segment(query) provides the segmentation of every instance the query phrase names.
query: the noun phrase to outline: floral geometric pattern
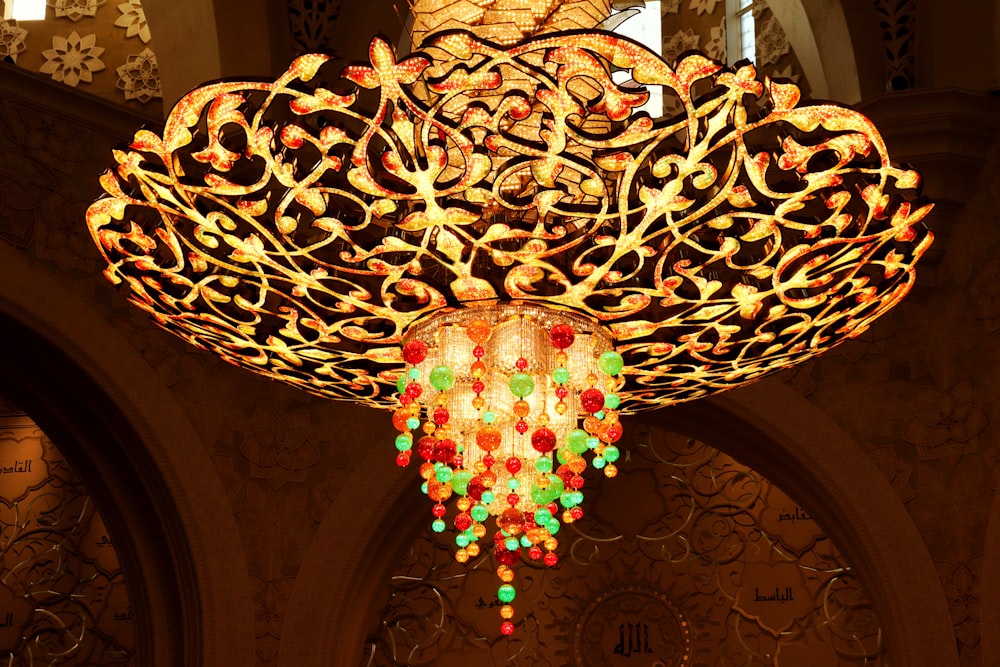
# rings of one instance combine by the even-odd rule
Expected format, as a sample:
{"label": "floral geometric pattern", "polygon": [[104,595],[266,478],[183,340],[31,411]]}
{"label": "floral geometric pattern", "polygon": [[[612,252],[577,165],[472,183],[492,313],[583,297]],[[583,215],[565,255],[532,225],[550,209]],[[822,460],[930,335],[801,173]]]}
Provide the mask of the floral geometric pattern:
{"label": "floral geometric pattern", "polygon": [[709,39],[706,43],[704,48],[705,52],[709,57],[722,62],[726,61],[726,19],[724,16],[718,26],[711,28],[709,35]]}
{"label": "floral geometric pattern", "polygon": [[151,38],[150,32],[140,0],[129,0],[129,1],[118,5],[118,10],[123,14],[115,22],[115,26],[126,28],[126,38],[138,36],[143,43],[148,43]]}
{"label": "floral geometric pattern", "polygon": [[914,415],[902,430],[902,438],[917,447],[921,461],[939,459],[953,464],[964,455],[976,452],[978,448],[977,436],[987,427],[988,419],[975,401],[975,392],[971,381],[966,379],[947,391],[931,387],[917,387],[914,393]]}
{"label": "floral geometric pattern", "polygon": [[56,17],[63,17],[75,22],[87,17],[94,17],[99,7],[104,4],[104,0],[55,0],[48,3],[53,7]]}
{"label": "floral geometric pattern", "polygon": [[715,7],[719,0],[690,0],[689,9],[694,10],[700,15],[702,14],[714,12]]}
{"label": "floral geometric pattern", "polygon": [[26,50],[25,41],[28,31],[19,27],[15,21],[0,21],[0,58],[10,57],[15,62],[19,54]]}
{"label": "floral geometric pattern", "polygon": [[671,14],[675,14],[679,12],[680,0],[661,0],[661,15]]}
{"label": "floral geometric pattern", "polygon": [[128,55],[125,64],[116,69],[118,76],[117,87],[124,92],[126,99],[135,100],[146,103],[155,97],[161,97],[159,72],[156,55],[148,48],[137,54]]}
{"label": "floral geometric pattern", "polygon": [[45,50],[42,54],[46,59],[38,71],[51,75],[54,80],[76,88],[81,81],[91,83],[93,73],[105,69],[105,64],[99,59],[106,49],[96,46],[96,35],[92,34],[82,37],[74,30],[67,38],[56,35],[52,39],[53,48]]}
{"label": "floral geometric pattern", "polygon": [[665,61],[669,63],[674,61],[683,53],[690,50],[698,49],[700,40],[699,37],[693,30],[689,29],[687,30],[679,31],[669,38],[664,40],[662,54]]}
{"label": "floral geometric pattern", "polygon": [[757,62],[759,66],[766,66],[777,62],[780,57],[790,52],[790,45],[785,34],[775,16],[771,15],[758,24],[756,44],[757,54]]}

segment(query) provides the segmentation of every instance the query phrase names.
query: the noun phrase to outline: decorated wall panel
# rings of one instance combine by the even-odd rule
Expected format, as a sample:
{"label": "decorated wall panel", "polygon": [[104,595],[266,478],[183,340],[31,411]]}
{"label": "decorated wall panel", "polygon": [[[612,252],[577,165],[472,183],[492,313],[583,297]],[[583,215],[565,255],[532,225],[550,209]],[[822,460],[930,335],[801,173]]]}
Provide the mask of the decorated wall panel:
{"label": "decorated wall panel", "polygon": [[630,426],[631,442],[623,448],[622,476],[612,480],[587,479],[591,501],[585,517],[559,533],[561,561],[555,570],[521,568],[521,591],[513,604],[526,612],[513,637],[504,639],[496,632],[494,566],[488,556],[471,568],[455,565],[444,539],[428,531],[414,546],[392,577],[388,600],[364,665],[371,666],[424,665],[538,665],[591,667],[621,665],[688,667],[716,665],[835,666],[887,664],[878,619],[850,567],[808,512],[762,476],[708,444],[662,428],[652,420]]}
{"label": "decorated wall panel", "polygon": [[140,0],[108,1],[102,0],[47,0],[46,21],[28,21],[0,20],[0,58],[7,63],[38,73],[69,86],[104,98],[154,117],[162,116],[159,68],[150,32]]}
{"label": "decorated wall panel", "polygon": [[133,615],[125,578],[114,543],[88,491],[52,442],[26,415],[0,398],[0,663],[22,667],[137,665]]}

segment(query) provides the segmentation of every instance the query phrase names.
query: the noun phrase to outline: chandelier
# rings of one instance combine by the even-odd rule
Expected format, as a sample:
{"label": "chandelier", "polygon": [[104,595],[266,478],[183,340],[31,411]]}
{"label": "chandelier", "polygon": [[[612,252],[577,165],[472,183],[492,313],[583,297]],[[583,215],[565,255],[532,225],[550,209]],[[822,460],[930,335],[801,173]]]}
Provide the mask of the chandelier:
{"label": "chandelier", "polygon": [[[855,111],[832,104],[800,105],[800,90],[790,83],[759,79],[750,64],[729,70],[697,53],[670,65],[640,45],[606,32],[559,33],[501,47],[466,32],[444,32],[425,39],[420,52],[400,60],[383,39],[372,40],[369,63],[336,69],[324,55],[299,56],[275,82],[218,82],[192,91],[170,112],[161,135],[141,129],[100,181],[107,195],[88,208],[87,224],[107,263],[105,274],[162,327],[232,363],[321,396],[393,410],[397,462],[404,467],[416,456],[437,533],[453,526],[459,562],[491,552],[497,562],[503,634],[513,633],[514,566],[525,556],[555,566],[559,528],[580,518],[587,467],[616,476],[622,413],[654,409],[740,386],[814,356],[860,333],[907,294],[914,281],[914,264],[932,241],[920,222],[931,206],[916,204],[917,173],[893,167],[873,123]],[[683,112],[658,120],[635,111],[655,86]],[[625,69],[637,85],[618,85],[610,74]]]}

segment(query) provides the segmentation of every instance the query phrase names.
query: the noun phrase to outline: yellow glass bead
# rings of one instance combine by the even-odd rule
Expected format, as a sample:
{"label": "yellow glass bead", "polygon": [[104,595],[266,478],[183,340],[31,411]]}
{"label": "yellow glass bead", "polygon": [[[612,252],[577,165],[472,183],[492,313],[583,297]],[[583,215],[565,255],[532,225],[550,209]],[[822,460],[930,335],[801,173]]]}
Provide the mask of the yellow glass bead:
{"label": "yellow glass bead", "polygon": [[486,465],[481,461],[477,461],[474,465],[474,471],[478,474],[484,473],[487,469]]}
{"label": "yellow glass bead", "polygon": [[455,558],[457,562],[462,563],[466,563],[469,559],[469,555],[468,551],[464,549],[459,549],[455,554]]}
{"label": "yellow glass bead", "polygon": [[545,412],[543,412],[537,416],[536,421],[539,425],[544,426],[548,424],[550,420],[549,415]]}
{"label": "yellow glass bead", "polygon": [[613,464],[607,464],[604,469],[604,473],[607,478],[614,478],[618,473],[617,467]]}
{"label": "yellow glass bead", "polygon": [[586,383],[590,386],[592,387],[597,382],[598,378],[595,374],[591,373],[587,375],[586,379]]}
{"label": "yellow glass bead", "polygon": [[505,565],[500,565],[497,570],[497,575],[500,579],[506,583],[513,581],[514,577],[514,573],[512,569]]}
{"label": "yellow glass bead", "polygon": [[562,351],[558,351],[555,356],[555,361],[556,365],[561,366],[565,366],[568,360],[567,354]]}
{"label": "yellow glass bead", "polygon": [[485,404],[485,400],[480,396],[475,396],[472,400],[472,405],[474,409],[479,410],[483,408]]}
{"label": "yellow glass bead", "polygon": [[547,551],[555,551],[558,547],[558,543],[557,539],[553,537],[550,537],[545,540],[543,545]]}
{"label": "yellow glass bead", "polygon": [[563,401],[559,401],[555,406],[555,411],[560,415],[565,414],[568,408],[567,404]]}
{"label": "yellow glass bead", "polygon": [[471,506],[471,502],[469,498],[465,497],[460,497],[456,502],[456,506],[460,512],[466,512]]}
{"label": "yellow glass bead", "polygon": [[[474,557],[478,556],[480,552],[480,548],[477,543],[473,542],[468,545],[465,550],[470,557]],[[485,534],[485,527],[483,530],[483,534]]]}
{"label": "yellow glass bead", "polygon": [[545,475],[541,474],[537,476],[535,483],[539,489],[544,490],[548,488],[550,484],[549,478]]}
{"label": "yellow glass bead", "polygon": [[503,605],[500,610],[501,617],[505,619],[509,619],[513,617],[514,613],[514,608],[510,605]]}
{"label": "yellow glass bead", "polygon": [[[473,535],[479,538],[483,538],[486,534],[486,527],[482,524],[475,524],[472,528]],[[467,548],[467,550],[470,550],[470,554],[474,556],[475,554],[471,554],[471,550],[475,543],[471,543]],[[478,547],[476,547],[477,553],[478,551]]]}
{"label": "yellow glass bead", "polygon": [[430,421],[425,421],[422,426],[422,429],[425,434],[430,435],[434,433],[436,429],[436,425]]}
{"label": "yellow glass bead", "polygon": [[572,524],[575,520],[570,510],[565,510],[562,514],[562,522],[565,524]]}

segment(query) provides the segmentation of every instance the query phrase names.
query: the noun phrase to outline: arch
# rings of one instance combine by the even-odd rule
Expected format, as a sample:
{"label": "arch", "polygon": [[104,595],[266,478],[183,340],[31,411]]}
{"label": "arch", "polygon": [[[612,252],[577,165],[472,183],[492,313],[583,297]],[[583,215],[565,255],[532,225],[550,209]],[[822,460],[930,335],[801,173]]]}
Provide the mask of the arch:
{"label": "arch", "polygon": [[44,431],[55,440],[90,489],[119,550],[135,608],[140,664],[147,666],[253,664],[252,602],[244,566],[231,560],[243,551],[227,500],[201,439],[165,387],[126,340],[95,312],[10,247],[0,243],[0,357],[6,381],[17,391],[16,397]]}
{"label": "arch", "polygon": [[[820,409],[775,379],[709,399],[676,406],[638,419],[655,419],[713,444],[765,476],[799,502],[820,523],[847,558],[872,600],[886,634],[892,663],[920,667],[957,667],[958,661],[946,599],[930,557],[916,527],[888,482],[852,439]],[[371,484],[383,485],[378,504],[361,508],[356,501],[350,504],[351,513],[334,508],[322,523],[307,554],[289,605],[280,665],[308,664],[357,665],[367,632],[372,629],[380,607],[382,587],[371,583],[386,580],[401,551],[426,523],[426,513],[408,509],[418,507],[412,471],[391,476],[391,452],[374,446],[364,469],[357,472],[341,494],[353,500]],[[318,640],[313,629],[317,618],[328,619],[336,630],[336,639]],[[389,442],[388,429],[385,436],[371,442]]]}
{"label": "arch", "polygon": [[768,5],[784,31],[801,65],[812,92],[812,97],[820,99],[831,99],[844,103],[856,103],[861,97],[857,66],[843,6],[839,0],[769,0]]}
{"label": "arch", "polygon": [[[1000,622],[1000,551],[1000,494],[994,494],[988,517],[983,551],[979,598],[980,620],[980,628],[996,628]],[[1000,634],[987,631],[980,634],[982,664],[991,664],[990,657],[1000,656]]]}

